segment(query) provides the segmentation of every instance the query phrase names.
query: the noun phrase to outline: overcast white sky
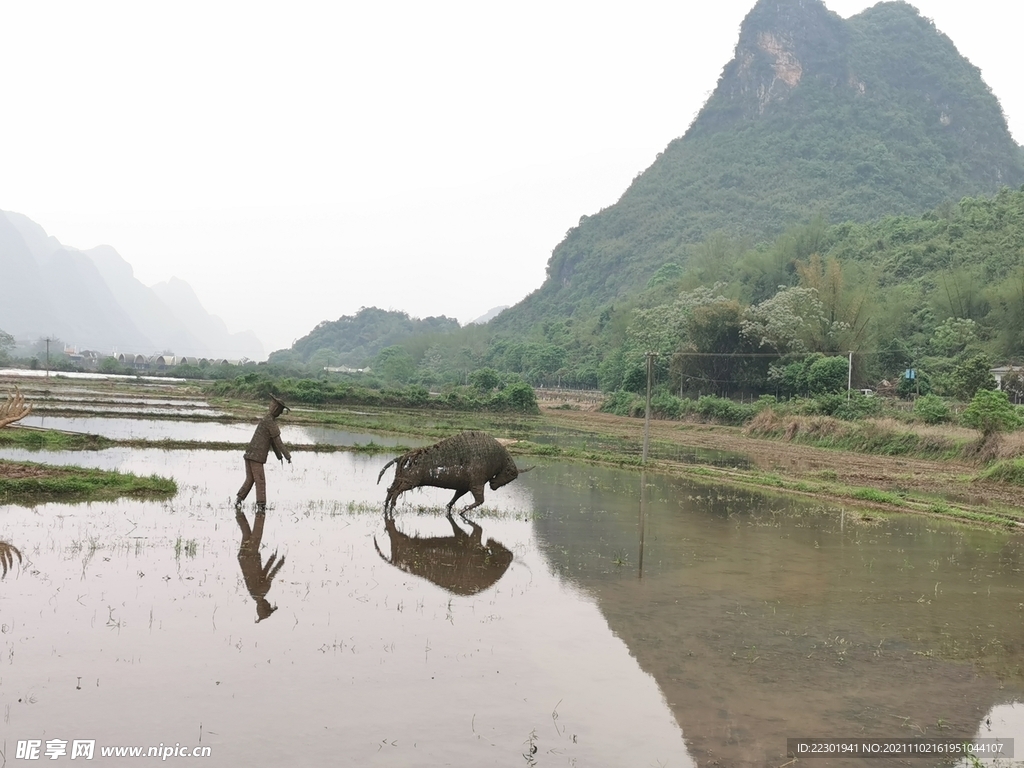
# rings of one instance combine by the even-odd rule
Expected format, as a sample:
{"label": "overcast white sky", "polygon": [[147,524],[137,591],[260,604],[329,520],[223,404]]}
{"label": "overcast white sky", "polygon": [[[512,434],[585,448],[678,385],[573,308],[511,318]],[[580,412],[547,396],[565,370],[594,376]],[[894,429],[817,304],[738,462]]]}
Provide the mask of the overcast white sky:
{"label": "overcast white sky", "polygon": [[[681,136],[714,87],[737,42],[739,25],[755,0],[585,0],[337,2],[61,2],[10,0],[0,7],[0,71],[5,72],[0,125],[0,209],[24,213],[65,244],[84,249],[103,243],[115,247],[147,285],[175,276],[190,282],[205,306],[235,330],[256,330],[268,352],[291,344],[318,323],[373,306],[470,321],[495,306],[515,303],[541,285],[550,251],[579,219],[615,202],[629,184],[674,137]],[[1014,0],[918,0],[914,5],[952,39],[999,97],[1016,140],[1024,139],[1024,90],[1019,83],[1021,4]],[[825,0],[828,7],[846,18],[872,4],[859,0]]]}

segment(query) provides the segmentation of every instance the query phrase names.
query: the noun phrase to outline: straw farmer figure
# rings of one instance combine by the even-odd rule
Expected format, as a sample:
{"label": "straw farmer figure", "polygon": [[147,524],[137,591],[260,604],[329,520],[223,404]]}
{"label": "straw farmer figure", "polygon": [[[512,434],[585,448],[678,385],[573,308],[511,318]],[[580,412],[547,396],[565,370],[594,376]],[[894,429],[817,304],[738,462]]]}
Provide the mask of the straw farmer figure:
{"label": "straw farmer figure", "polygon": [[237,493],[236,506],[241,505],[254,485],[256,486],[256,500],[258,509],[264,509],[266,504],[266,484],[264,466],[271,448],[279,460],[286,459],[291,464],[291,456],[281,439],[280,428],[276,422],[277,418],[288,409],[284,402],[275,397],[271,397],[271,402],[267,414],[260,420],[244,455],[246,474],[245,481]]}

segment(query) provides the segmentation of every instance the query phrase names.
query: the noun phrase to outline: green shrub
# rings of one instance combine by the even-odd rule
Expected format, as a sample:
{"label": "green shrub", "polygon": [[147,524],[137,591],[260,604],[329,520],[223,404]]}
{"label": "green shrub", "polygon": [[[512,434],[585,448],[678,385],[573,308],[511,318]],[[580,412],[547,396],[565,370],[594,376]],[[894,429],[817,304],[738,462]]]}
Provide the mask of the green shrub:
{"label": "green shrub", "polygon": [[115,357],[105,357],[99,364],[98,368],[99,372],[106,374],[127,374],[134,373],[134,371],[120,363]]}
{"label": "green shrub", "polygon": [[818,394],[838,393],[847,389],[848,379],[848,370],[849,362],[847,358],[841,357],[825,357],[812,362],[807,371],[807,384],[811,393]]}
{"label": "green shrub", "polygon": [[823,394],[813,398],[811,408],[811,413],[829,416],[836,416],[838,411],[846,404],[846,398],[844,395],[832,394]]}
{"label": "green shrub", "polygon": [[947,405],[942,399],[935,395],[928,394],[918,398],[914,406],[914,414],[927,424],[937,424],[947,422],[950,417],[950,411]]}
{"label": "green shrub", "polygon": [[326,402],[328,398],[324,382],[318,380],[304,379],[297,382],[297,383],[291,391],[290,397],[294,400],[307,404],[322,404]]}
{"label": "green shrub", "polygon": [[980,474],[983,479],[1012,484],[1017,485],[1024,485],[1024,459],[1017,458],[1008,460],[998,461]]}
{"label": "green shrub", "polygon": [[986,436],[997,432],[1010,431],[1020,426],[1020,420],[1013,405],[1009,401],[1006,392],[983,389],[979,389],[974,396],[970,404],[961,416],[961,421],[964,425],[978,429]]}
{"label": "green shrub", "polygon": [[634,393],[619,389],[611,394],[602,405],[600,411],[622,416],[627,416],[631,415],[631,408],[634,401],[638,399]]}
{"label": "green shrub", "polygon": [[410,406],[420,406],[426,404],[429,399],[429,392],[425,387],[417,385],[409,385],[402,394],[405,400]]}
{"label": "green shrub", "polygon": [[951,374],[951,387],[955,395],[963,401],[974,397],[975,393],[982,391],[995,391],[996,383],[991,371],[991,363],[988,357],[982,354],[969,359],[958,365]]}
{"label": "green shrub", "polygon": [[179,363],[173,370],[173,375],[178,378],[195,379],[199,379],[203,378],[203,373],[199,366],[186,363]]}
{"label": "green shrub", "polygon": [[849,421],[857,420],[880,413],[883,406],[880,398],[873,396],[867,396],[856,391],[848,398],[843,397],[843,401],[833,414],[838,418]]}
{"label": "green shrub", "polygon": [[734,425],[740,425],[754,417],[759,410],[758,406],[738,403],[728,399],[709,395],[700,397],[694,410],[702,416],[720,423]]}
{"label": "green shrub", "polygon": [[904,499],[894,493],[879,490],[872,488],[856,488],[851,493],[852,498],[898,506],[905,505]]}
{"label": "green shrub", "polygon": [[508,410],[520,413],[535,413],[539,411],[534,390],[530,385],[522,381],[516,381],[507,385],[493,397],[492,402],[503,410]]}
{"label": "green shrub", "polygon": [[470,383],[480,391],[486,393],[491,391],[498,387],[501,381],[499,373],[495,369],[488,367],[477,370],[468,375]]}
{"label": "green shrub", "polygon": [[686,411],[685,403],[692,403],[692,401],[685,401],[663,390],[658,392],[652,396],[651,407],[653,412],[662,418],[677,419],[681,417]]}

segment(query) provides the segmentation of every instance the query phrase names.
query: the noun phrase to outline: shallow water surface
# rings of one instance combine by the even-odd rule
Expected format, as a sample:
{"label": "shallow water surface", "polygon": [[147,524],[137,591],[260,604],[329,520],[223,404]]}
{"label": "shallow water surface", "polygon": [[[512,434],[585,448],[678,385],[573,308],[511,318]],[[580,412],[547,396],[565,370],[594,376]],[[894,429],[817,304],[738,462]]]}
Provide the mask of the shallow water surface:
{"label": "shallow water surface", "polygon": [[[437,513],[451,493],[434,489],[405,494],[392,522],[379,513],[391,470],[376,484],[383,457],[300,453],[291,466],[267,465],[270,510],[260,519],[249,504],[239,516],[228,501],[243,478],[242,459],[234,452],[113,449],[51,456],[52,461],[173,475],[181,485],[178,497],[163,503],[128,501],[76,505],[0,506],[1,534],[25,555],[0,584],[0,694],[8,753],[19,739],[95,739],[98,745],[204,745],[212,748],[211,765],[540,765],[597,766],[782,765],[788,736],[974,736],[988,718],[1006,731],[1021,727],[1023,623],[1020,537],[911,518],[875,519],[873,514],[820,507],[636,473],[549,462],[488,496],[484,510],[470,522]],[[4,449],[2,459],[40,455]]]}
{"label": "shallow water surface", "polygon": [[[214,765],[279,764],[330,765],[516,764],[543,751],[545,761],[624,764],[634,755],[686,765],[682,736],[654,681],[640,671],[622,641],[610,633],[597,607],[551,573],[535,545],[526,485],[494,495],[493,517],[480,518],[482,545],[494,538],[513,556],[496,583],[460,594],[392,564],[391,540],[379,511],[384,489],[374,484],[383,459],[342,454],[297,456],[292,468],[267,467],[271,503],[256,548],[257,519],[250,505],[241,522],[227,500],[243,477],[240,457],[223,452],[131,451],[119,449],[54,459],[174,475],[182,485],[179,497],[165,504],[130,502],[0,508],[6,537],[23,551],[26,561],[0,583],[0,703],[8,714],[8,745],[19,739],[95,739],[98,744],[210,744]],[[422,540],[453,535],[443,517],[401,506],[395,529]],[[439,504],[429,492],[409,500]]]}
{"label": "shallow water surface", "polygon": [[142,382],[149,386],[168,386],[181,383],[185,383],[189,380],[166,376],[149,376],[134,374],[109,374],[88,372],[66,371],[49,371],[41,369],[5,368],[0,370],[0,377],[16,379],[22,378],[36,381],[48,379],[58,384],[68,381],[101,381]]}
{"label": "shallow water surface", "polygon": [[[185,421],[106,417],[79,417],[31,415],[20,422],[26,426],[99,435],[110,439],[181,440],[204,442],[224,442],[247,443],[254,432],[254,423],[226,423],[202,421]],[[330,427],[280,423],[282,440],[289,445],[309,445],[322,444],[340,446],[366,445],[372,442],[382,446],[405,446],[414,447],[431,442],[404,436],[399,437],[365,432],[358,432]]]}
{"label": "shallow water surface", "polygon": [[178,404],[167,405],[155,403],[135,402],[118,403],[76,402],[66,399],[62,399],[55,404],[37,401],[33,401],[33,414],[45,417],[50,413],[80,412],[86,414],[105,414],[159,417],[163,416],[180,418],[187,417],[203,417],[211,419],[228,416],[225,412],[216,410],[204,405],[196,406],[189,406]]}

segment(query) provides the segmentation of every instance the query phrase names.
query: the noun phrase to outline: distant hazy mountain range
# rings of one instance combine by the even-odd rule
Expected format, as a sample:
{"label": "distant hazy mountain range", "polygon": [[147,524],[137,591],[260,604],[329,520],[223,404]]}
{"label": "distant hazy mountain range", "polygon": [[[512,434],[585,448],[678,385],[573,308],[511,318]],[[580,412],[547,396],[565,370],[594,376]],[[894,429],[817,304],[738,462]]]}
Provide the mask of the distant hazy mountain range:
{"label": "distant hazy mountain range", "polygon": [[473,320],[469,321],[468,325],[483,324],[487,323],[506,309],[508,309],[508,305],[504,305],[495,307],[489,310],[483,315]]}
{"label": "distant hazy mountain range", "polygon": [[64,245],[22,214],[0,211],[0,327],[20,341],[32,341],[45,336],[55,337],[82,350],[144,354],[167,352],[180,356],[264,359],[264,347],[252,331],[231,334],[222,320],[206,311],[188,284],[176,278],[148,287],[135,278],[132,267],[109,245],[84,251]]}

